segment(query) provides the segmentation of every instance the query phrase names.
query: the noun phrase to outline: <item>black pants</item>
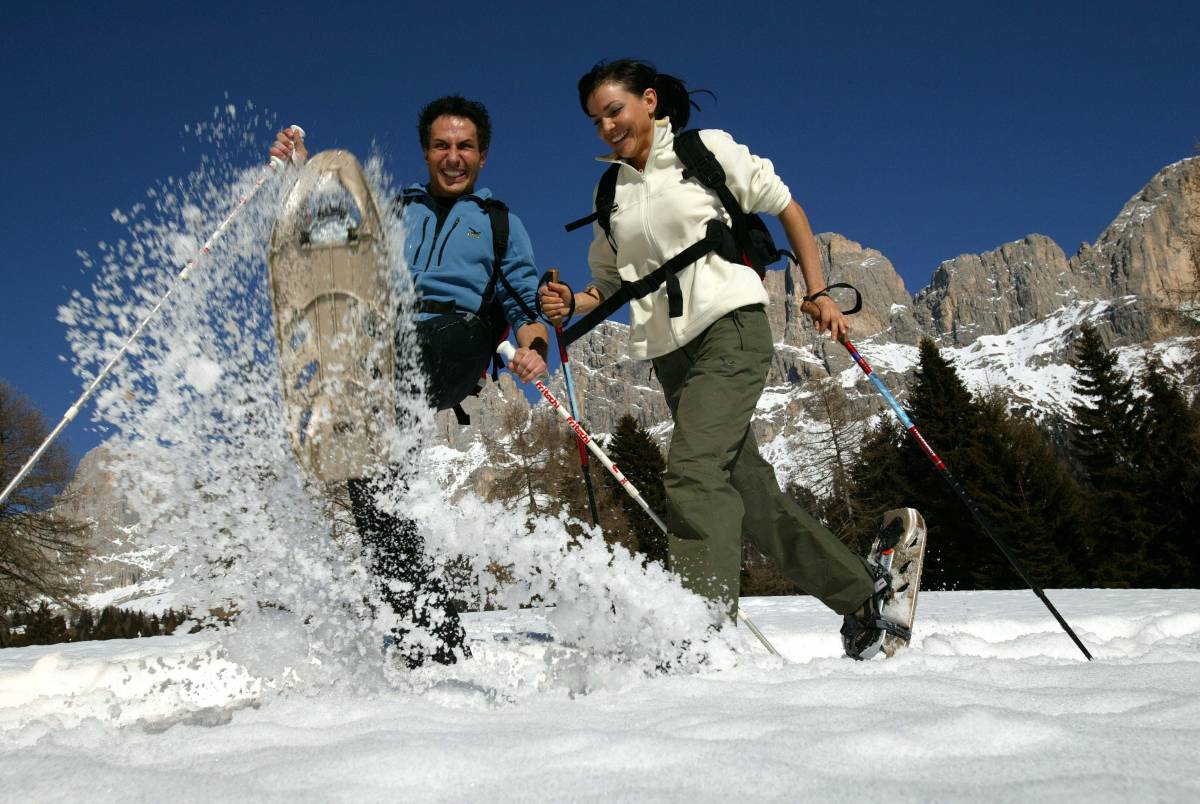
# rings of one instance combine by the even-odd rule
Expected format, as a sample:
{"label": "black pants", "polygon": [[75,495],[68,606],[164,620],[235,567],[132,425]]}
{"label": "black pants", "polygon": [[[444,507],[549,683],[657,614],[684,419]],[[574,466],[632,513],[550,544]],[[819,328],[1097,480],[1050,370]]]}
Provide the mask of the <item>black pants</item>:
{"label": "black pants", "polygon": [[[465,633],[446,585],[424,553],[424,543],[414,521],[385,513],[375,503],[376,490],[383,485],[406,487],[408,467],[393,469],[388,477],[349,480],[349,492],[355,523],[370,558],[372,574],[379,584],[382,599],[402,621],[393,630],[399,653],[411,669],[419,666],[429,659],[446,665],[455,663],[459,654],[468,659],[471,653],[464,643]],[[429,405],[440,411],[454,407],[475,390],[482,372],[486,370],[499,335],[482,319],[445,315],[417,323],[420,377],[397,377],[397,383],[402,393],[423,385]],[[437,644],[434,648],[408,637],[414,627],[433,637]],[[406,356],[398,356],[397,365],[411,365]],[[411,426],[411,422],[398,421],[400,428]]]}

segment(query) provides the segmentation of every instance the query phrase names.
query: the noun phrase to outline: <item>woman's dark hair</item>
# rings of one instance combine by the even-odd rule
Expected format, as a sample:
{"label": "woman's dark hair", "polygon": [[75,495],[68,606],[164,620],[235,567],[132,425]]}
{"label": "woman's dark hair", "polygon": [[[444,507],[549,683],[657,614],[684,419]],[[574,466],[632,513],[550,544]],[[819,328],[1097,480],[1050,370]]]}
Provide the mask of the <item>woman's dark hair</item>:
{"label": "woman's dark hair", "polygon": [[438,98],[428,103],[420,110],[418,118],[418,132],[422,149],[428,150],[430,143],[430,131],[432,124],[438,117],[445,115],[467,118],[476,126],[479,141],[477,145],[481,152],[487,152],[490,145],[491,133],[490,115],[483,104],[457,95],[451,95]]}
{"label": "woman's dark hair", "polygon": [[578,90],[581,109],[588,114],[587,102],[592,92],[604,83],[617,83],[635,95],[642,95],[646,89],[655,89],[658,99],[656,118],[661,119],[669,116],[673,132],[687,126],[692,109],[699,111],[701,107],[690,97],[695,94],[704,93],[715,99],[715,95],[707,90],[689,91],[683,80],[657,71],[651,62],[634,59],[624,58],[612,61],[600,61],[578,80]]}

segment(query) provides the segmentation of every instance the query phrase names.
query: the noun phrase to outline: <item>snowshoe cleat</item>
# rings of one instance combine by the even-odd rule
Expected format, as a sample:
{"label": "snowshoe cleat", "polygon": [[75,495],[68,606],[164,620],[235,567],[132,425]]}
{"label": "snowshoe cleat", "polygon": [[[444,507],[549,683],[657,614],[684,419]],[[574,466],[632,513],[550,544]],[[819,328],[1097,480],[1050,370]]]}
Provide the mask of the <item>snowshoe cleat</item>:
{"label": "snowshoe cleat", "polygon": [[875,590],[859,610],[844,617],[841,633],[846,655],[857,660],[867,660],[882,650],[888,658],[910,641],[921,577],[926,540],[926,528],[923,518],[915,509],[907,508],[888,511],[866,561],[875,582]]}

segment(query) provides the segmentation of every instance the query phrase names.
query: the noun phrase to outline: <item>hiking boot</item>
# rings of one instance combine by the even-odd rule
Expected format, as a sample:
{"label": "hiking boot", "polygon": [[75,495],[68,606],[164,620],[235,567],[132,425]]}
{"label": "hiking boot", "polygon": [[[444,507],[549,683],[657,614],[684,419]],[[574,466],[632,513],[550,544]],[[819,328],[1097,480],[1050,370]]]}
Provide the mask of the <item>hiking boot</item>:
{"label": "hiking boot", "polygon": [[856,660],[870,659],[878,653],[882,645],[885,633],[882,614],[884,604],[891,593],[891,576],[883,568],[876,565],[869,565],[875,580],[875,590],[859,610],[850,614],[844,615],[844,621],[840,631],[842,638],[845,655]]}

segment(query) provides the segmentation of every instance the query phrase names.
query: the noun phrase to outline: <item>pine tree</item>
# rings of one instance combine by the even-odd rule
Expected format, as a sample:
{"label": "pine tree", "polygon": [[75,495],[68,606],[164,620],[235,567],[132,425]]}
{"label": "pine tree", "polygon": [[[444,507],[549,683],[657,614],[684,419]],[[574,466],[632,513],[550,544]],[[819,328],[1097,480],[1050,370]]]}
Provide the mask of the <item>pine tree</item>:
{"label": "pine tree", "polygon": [[175,630],[185,617],[171,608],[162,614],[162,634],[169,635],[173,634]]}
{"label": "pine tree", "polygon": [[1138,451],[1139,432],[1144,418],[1136,401],[1132,382],[1119,371],[1115,354],[1106,348],[1096,328],[1089,324],[1083,324],[1073,365],[1077,373],[1074,390],[1083,399],[1071,406],[1073,417],[1073,445],[1091,481],[1100,483],[1109,473],[1126,471],[1132,468],[1131,462]]}
{"label": "pine tree", "polygon": [[62,643],[67,641],[67,632],[65,620],[61,615],[54,614],[47,603],[43,601],[33,613],[28,622],[26,633],[27,644],[34,645],[45,645]]}
{"label": "pine tree", "polygon": [[1147,453],[1143,439],[1146,433],[1145,409],[1136,399],[1132,381],[1118,370],[1116,355],[1105,347],[1097,329],[1086,323],[1081,329],[1073,365],[1077,373],[1074,389],[1081,400],[1072,405],[1071,449],[1082,470],[1086,493],[1084,522],[1093,551],[1088,563],[1092,584],[1109,587],[1136,586],[1159,572],[1148,564],[1151,529],[1139,462]]}
{"label": "pine tree", "polygon": [[75,625],[75,641],[86,641],[94,638],[95,623],[93,614],[91,609],[84,608],[80,613]]}
{"label": "pine tree", "polygon": [[[973,470],[968,491],[983,512],[994,535],[1005,541],[1038,586],[1077,587],[1087,566],[1082,545],[1081,507],[1078,488],[1048,440],[1031,421],[1012,416],[1007,410],[1007,400],[997,392],[980,402],[981,424],[969,463]],[[972,574],[976,588],[1007,588],[1024,586],[1024,582],[976,525],[971,532],[979,542]]]}
{"label": "pine tree", "polygon": [[[902,476],[911,504],[922,512],[928,527],[928,541],[923,586],[930,589],[968,589],[976,586],[975,571],[982,547],[978,541],[978,527],[970,513],[949,487],[938,478],[936,469],[913,438],[905,438],[901,447]],[[973,479],[983,474],[980,468],[983,451],[974,447],[980,442],[983,423],[981,410],[951,364],[942,357],[932,340],[924,338],[919,347],[920,361],[909,396],[908,411],[923,434],[968,492],[974,487]]]}
{"label": "pine tree", "polygon": [[1148,508],[1146,517],[1152,528],[1147,544],[1149,573],[1141,585],[1163,587],[1200,587],[1200,562],[1193,558],[1197,538],[1200,534],[1200,413],[1190,407],[1180,388],[1168,375],[1161,363],[1151,363],[1142,373],[1142,384],[1148,393],[1142,445],[1146,453],[1140,460],[1141,498],[1154,501]]}
{"label": "pine tree", "polygon": [[108,606],[101,610],[95,631],[95,638],[99,640],[107,640],[121,637],[119,630],[119,624],[118,619],[120,610],[112,606]]}
{"label": "pine tree", "polygon": [[[606,451],[622,472],[637,489],[650,508],[660,516],[665,509],[666,499],[663,481],[666,466],[661,451],[647,431],[631,416],[626,414],[619,421]],[[610,476],[609,481],[610,493],[619,503],[627,518],[628,525],[636,539],[637,548],[649,561],[667,562],[667,540],[661,530],[641,508]]]}

